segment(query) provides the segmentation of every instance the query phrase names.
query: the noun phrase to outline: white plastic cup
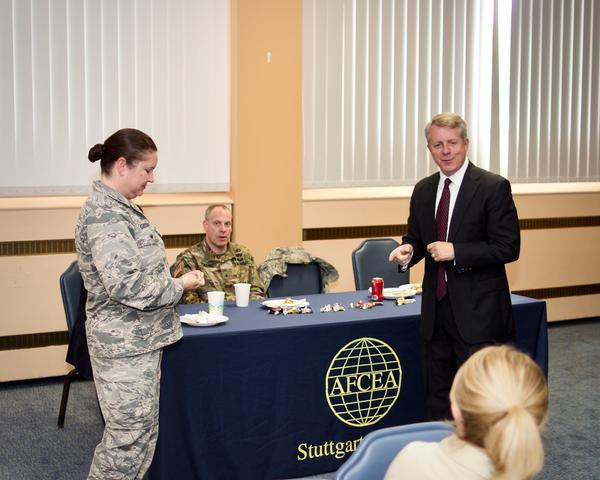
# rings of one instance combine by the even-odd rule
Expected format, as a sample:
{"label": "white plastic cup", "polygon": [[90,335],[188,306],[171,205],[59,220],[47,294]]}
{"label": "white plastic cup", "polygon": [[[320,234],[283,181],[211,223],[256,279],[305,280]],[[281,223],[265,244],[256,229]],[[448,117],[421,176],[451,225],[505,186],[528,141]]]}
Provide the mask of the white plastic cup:
{"label": "white plastic cup", "polygon": [[236,301],[236,306],[241,307],[247,307],[249,303],[249,297],[251,284],[247,283],[236,283],[234,285]]}
{"label": "white plastic cup", "polygon": [[214,314],[222,315],[223,313],[224,298],[225,294],[223,291],[211,291],[207,292],[209,308],[209,313]]}

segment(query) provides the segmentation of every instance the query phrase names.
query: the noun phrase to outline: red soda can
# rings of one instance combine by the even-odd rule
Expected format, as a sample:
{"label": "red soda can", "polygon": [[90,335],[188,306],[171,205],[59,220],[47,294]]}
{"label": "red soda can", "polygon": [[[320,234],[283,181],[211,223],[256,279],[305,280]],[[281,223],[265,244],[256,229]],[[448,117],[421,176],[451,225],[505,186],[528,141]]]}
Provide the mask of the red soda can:
{"label": "red soda can", "polygon": [[383,296],[384,280],[379,277],[374,277],[371,281],[371,300],[376,301],[383,301]]}

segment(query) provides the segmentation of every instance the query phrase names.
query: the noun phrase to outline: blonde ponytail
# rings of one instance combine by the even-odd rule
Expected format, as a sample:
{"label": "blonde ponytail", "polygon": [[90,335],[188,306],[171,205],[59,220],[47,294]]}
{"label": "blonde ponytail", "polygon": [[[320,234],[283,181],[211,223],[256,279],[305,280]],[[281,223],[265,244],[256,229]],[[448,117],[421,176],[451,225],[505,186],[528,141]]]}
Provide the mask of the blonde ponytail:
{"label": "blonde ponytail", "polygon": [[542,469],[544,461],[543,445],[539,427],[532,415],[520,406],[514,406],[505,417],[490,427],[488,434],[484,440],[484,446],[496,467],[497,473],[496,479],[517,480],[529,479]]}
{"label": "blonde ponytail", "polygon": [[542,469],[544,460],[543,445],[540,430],[545,420],[548,404],[547,387],[543,373],[531,358],[511,347],[503,346],[484,348],[475,354],[459,369],[450,394],[452,401],[461,412],[464,426],[464,439],[485,449],[496,467],[496,480],[526,480],[531,478]]}

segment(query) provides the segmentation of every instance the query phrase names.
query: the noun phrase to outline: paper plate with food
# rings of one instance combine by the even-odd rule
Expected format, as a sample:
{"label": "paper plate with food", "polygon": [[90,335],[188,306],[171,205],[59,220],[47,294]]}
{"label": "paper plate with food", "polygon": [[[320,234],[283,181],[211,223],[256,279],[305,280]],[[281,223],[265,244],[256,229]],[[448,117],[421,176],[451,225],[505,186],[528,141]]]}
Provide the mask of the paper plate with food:
{"label": "paper plate with food", "polygon": [[383,288],[383,297],[386,299],[395,299],[407,297],[411,297],[417,294],[417,291],[414,289],[405,288],[401,287],[397,287],[393,288]]}
{"label": "paper plate with food", "polygon": [[262,305],[268,308],[278,308],[289,309],[294,308],[305,307],[309,305],[309,302],[306,301],[306,298],[300,299],[294,299],[289,297],[284,299],[271,299],[263,301]]}
{"label": "paper plate with food", "polygon": [[188,314],[180,315],[180,321],[185,324],[192,326],[206,327],[219,325],[228,321],[228,317],[222,315],[201,311],[195,314]]}
{"label": "paper plate with food", "polygon": [[401,285],[397,288],[402,289],[409,290],[414,290],[418,294],[422,293],[422,283],[409,283]]}

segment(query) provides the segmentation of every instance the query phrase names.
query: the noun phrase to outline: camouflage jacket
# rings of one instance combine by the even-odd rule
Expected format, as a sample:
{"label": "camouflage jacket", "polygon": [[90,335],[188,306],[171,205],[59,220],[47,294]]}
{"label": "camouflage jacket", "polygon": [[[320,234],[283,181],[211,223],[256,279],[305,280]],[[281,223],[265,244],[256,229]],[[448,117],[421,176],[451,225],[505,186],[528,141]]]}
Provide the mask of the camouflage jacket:
{"label": "camouflage jacket", "polygon": [[86,330],[90,354],[98,357],[111,358],[136,355],[157,349],[175,342],[182,336],[181,326],[174,308],[183,293],[183,282],[171,277],[161,236],[149,222],[139,208],[119,193],[98,180],[82,208],[75,229],[75,244],[78,255],[79,268],[88,294],[86,308],[87,317]]}
{"label": "camouflage jacket", "polygon": [[178,277],[191,270],[199,270],[204,273],[205,285],[198,290],[184,293],[180,303],[198,303],[207,302],[207,291],[225,291],[225,301],[235,300],[234,283],[251,283],[250,300],[265,298],[264,288],[259,276],[254,260],[250,252],[246,247],[229,242],[227,250],[222,254],[214,254],[204,240],[179,254],[173,267],[173,276]]}
{"label": "camouflage jacket", "polygon": [[309,253],[302,247],[280,247],[271,250],[263,262],[259,265],[259,275],[267,290],[275,274],[284,277],[286,276],[287,264],[304,264],[314,262],[318,264],[320,271],[322,288],[323,292],[328,292],[331,284],[339,279],[339,274],[336,268],[326,261]]}

